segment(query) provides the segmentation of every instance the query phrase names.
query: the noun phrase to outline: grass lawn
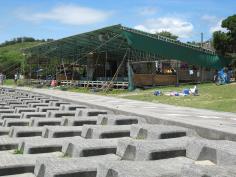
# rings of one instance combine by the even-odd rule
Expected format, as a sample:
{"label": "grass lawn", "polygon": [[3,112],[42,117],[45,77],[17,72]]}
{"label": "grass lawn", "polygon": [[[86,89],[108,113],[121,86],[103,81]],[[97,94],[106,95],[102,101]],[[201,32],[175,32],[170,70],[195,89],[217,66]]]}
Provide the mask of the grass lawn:
{"label": "grass lawn", "polygon": [[69,89],[68,91],[78,92],[83,93],[89,93],[93,94],[110,96],[123,98],[137,100],[146,101],[156,103],[161,103],[174,105],[191,107],[198,108],[210,109],[212,110],[232,112],[236,112],[236,82],[228,85],[224,85],[218,86],[212,83],[208,83],[206,84],[199,84],[198,86],[199,92],[199,96],[187,96],[183,97],[181,96],[177,97],[167,96],[161,95],[163,96],[157,96],[153,95],[155,90],[159,90],[163,92],[177,91],[181,91],[185,88],[191,88],[195,85],[182,85],[178,87],[170,86],[157,87],[155,88],[144,90],[137,90],[133,92],[129,92],[126,90],[113,90],[106,93],[104,92],[92,92],[88,89],[84,88],[77,88]]}
{"label": "grass lawn", "polygon": [[15,85],[14,80],[12,79],[7,79],[4,81],[4,85]]}
{"label": "grass lawn", "polygon": [[212,84],[202,84],[198,85],[199,91],[199,96],[187,96],[183,97],[179,96],[175,97],[171,96],[157,96],[153,95],[153,94],[155,90],[159,90],[164,92],[173,91],[181,91],[185,88],[191,88],[194,86],[192,85],[188,85],[177,87],[160,87],[137,92],[119,95],[116,95],[123,98],[138,100],[151,102],[156,103],[162,103],[174,105],[191,107],[198,108],[210,109],[212,110],[232,112],[236,112],[236,83],[234,83],[227,85],[215,86],[217,85],[210,83]]}

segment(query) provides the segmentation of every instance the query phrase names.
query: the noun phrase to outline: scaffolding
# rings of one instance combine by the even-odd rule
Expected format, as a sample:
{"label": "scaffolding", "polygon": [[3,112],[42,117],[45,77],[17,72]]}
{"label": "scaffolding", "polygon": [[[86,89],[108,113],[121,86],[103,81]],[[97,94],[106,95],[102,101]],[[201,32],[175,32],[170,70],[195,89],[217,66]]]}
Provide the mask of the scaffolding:
{"label": "scaffolding", "polygon": [[[157,35],[147,33],[119,25],[112,26],[81,34],[68,37],[29,48],[23,50],[27,58],[27,63],[30,67],[24,69],[25,73],[29,79],[45,79],[49,75],[55,78],[60,73],[64,73],[64,82],[69,83],[75,80],[77,85],[86,87],[96,85],[97,87],[108,88],[112,86],[127,88],[129,84],[133,80],[134,72],[132,75],[132,63],[145,63],[168,60],[176,60],[180,62],[185,62],[202,67],[207,67],[218,68],[226,65],[225,59],[217,55],[213,51],[196,46],[184,43]],[[72,69],[73,77],[68,77],[66,66],[77,66],[79,71],[73,69],[76,67],[71,67]],[[62,66],[63,70],[57,70],[58,66]],[[42,74],[39,73],[40,70]]]}

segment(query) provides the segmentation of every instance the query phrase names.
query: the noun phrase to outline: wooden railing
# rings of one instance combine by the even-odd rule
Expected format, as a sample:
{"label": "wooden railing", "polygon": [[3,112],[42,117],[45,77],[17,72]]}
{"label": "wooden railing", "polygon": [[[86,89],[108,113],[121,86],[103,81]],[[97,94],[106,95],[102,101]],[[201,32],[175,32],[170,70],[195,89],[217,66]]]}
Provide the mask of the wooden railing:
{"label": "wooden railing", "polygon": [[117,81],[113,82],[105,81],[78,81],[78,86],[85,87],[93,87],[100,88],[110,85],[110,87],[115,88],[128,88],[128,82],[121,82]]}

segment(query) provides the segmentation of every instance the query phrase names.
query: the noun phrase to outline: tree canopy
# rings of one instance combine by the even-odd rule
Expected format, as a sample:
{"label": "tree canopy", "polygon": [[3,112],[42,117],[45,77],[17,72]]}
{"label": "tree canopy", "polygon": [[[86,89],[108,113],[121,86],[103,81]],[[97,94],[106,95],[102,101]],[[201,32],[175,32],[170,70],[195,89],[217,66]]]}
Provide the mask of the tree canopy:
{"label": "tree canopy", "polygon": [[227,30],[227,32],[217,31],[213,33],[213,43],[214,47],[219,54],[224,55],[235,56],[236,50],[236,14],[231,16],[230,16],[224,20],[222,22],[221,26]]}
{"label": "tree canopy", "polygon": [[157,32],[156,35],[158,35],[170,38],[176,40],[178,39],[178,36],[171,33],[172,32],[165,31],[161,31],[163,32]]}
{"label": "tree canopy", "polygon": [[11,45],[9,44],[0,47],[0,72],[4,74],[9,78],[13,77],[16,71],[19,71],[23,66],[24,60],[25,62],[25,57],[23,54],[22,50],[23,48],[32,47],[37,45],[42,44],[42,42],[36,41],[32,42],[19,42]]}
{"label": "tree canopy", "polygon": [[0,47],[9,46],[7,45],[12,45],[20,43],[29,42],[49,42],[54,40],[52,39],[41,39],[41,40],[33,38],[34,37],[19,37],[15,38],[11,39],[13,40],[8,40],[4,42],[1,44],[0,43]]}

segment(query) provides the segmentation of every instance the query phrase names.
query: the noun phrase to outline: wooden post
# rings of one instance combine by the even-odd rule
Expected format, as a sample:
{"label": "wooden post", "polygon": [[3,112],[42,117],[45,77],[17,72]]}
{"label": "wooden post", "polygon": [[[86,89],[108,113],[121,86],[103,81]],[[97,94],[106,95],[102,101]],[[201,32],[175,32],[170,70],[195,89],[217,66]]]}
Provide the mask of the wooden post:
{"label": "wooden post", "polygon": [[201,82],[204,82],[204,67],[201,66],[200,70],[201,68]]}
{"label": "wooden post", "polygon": [[176,85],[179,86],[179,62],[177,61],[176,74]]}

